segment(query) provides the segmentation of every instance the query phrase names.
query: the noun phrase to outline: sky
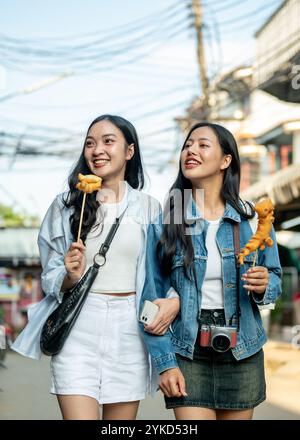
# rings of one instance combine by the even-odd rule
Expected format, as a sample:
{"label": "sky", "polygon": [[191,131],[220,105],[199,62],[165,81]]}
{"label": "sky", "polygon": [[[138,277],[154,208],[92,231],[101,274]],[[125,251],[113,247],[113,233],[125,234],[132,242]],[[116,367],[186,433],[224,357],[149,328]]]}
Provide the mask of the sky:
{"label": "sky", "polygon": [[[81,150],[88,125],[97,116],[104,113],[118,114],[130,120],[137,128],[149,183],[145,190],[162,201],[176,174],[176,168],[168,163],[173,158],[177,161],[182,137],[176,128],[175,117],[182,116],[189,104],[201,91],[196,55],[195,34],[193,30],[188,0],[153,0],[149,1],[127,0],[53,0],[47,3],[36,0],[1,2],[0,22],[0,152],[4,150],[1,144],[1,132],[12,133],[19,138],[5,150],[8,154],[0,157],[0,202],[14,206],[16,210],[38,215],[42,218],[56,194],[66,189],[66,183],[69,172]],[[218,0],[203,0],[205,52],[207,68],[209,77],[238,65],[249,64],[253,58],[255,49],[254,33],[281,3],[281,0]],[[55,148],[70,153],[69,158],[33,157],[15,156],[16,144],[30,133],[38,134],[42,131],[55,137]],[[33,59],[29,49],[62,51],[65,46],[69,48],[75,45],[78,49],[75,54],[77,62],[72,64],[66,52],[51,64],[51,59],[37,56]],[[22,95],[17,91],[67,73],[64,78],[35,92]],[[82,67],[82,53],[80,47],[89,47],[90,41],[100,41],[98,50],[88,53],[87,67]],[[65,141],[65,131],[74,135],[72,142]],[[3,42],[16,50],[5,50]],[[15,96],[5,100],[1,99],[15,92]]]}

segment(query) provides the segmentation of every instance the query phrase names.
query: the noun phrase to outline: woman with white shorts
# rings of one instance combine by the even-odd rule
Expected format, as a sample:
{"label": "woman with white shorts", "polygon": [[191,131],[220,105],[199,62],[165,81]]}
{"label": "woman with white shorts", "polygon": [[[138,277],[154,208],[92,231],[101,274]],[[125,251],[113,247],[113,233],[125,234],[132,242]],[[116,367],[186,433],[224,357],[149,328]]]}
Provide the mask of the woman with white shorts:
{"label": "woman with white shorts", "polygon": [[[74,286],[92,264],[94,255],[98,252],[116,218],[124,212],[123,218],[107,253],[105,266],[101,267],[77,320],[60,353],[51,358],[51,392],[57,396],[61,411],[64,419],[100,419],[100,406],[102,406],[102,419],[135,419],[140,400],[157,390],[157,373],[146,350],[139,330],[138,319],[140,300],[145,278],[145,251],[148,225],[156,219],[161,206],[156,200],[140,191],[145,184],[137,134],[132,124],[120,116],[104,115],[95,119],[89,127],[81,155],[69,177],[69,192],[58,195],[48,210],[41,227],[38,240],[43,271],[41,276],[45,299],[29,309],[27,325],[15,342],[12,348],[22,354],[36,359],[41,357],[39,342],[41,330],[46,319],[62,300],[64,291]],[[156,321],[159,334],[163,334],[177,315],[180,305],[176,291],[165,292],[166,298],[157,300],[159,311]],[[76,242],[83,193],[76,190],[78,173],[96,175],[102,178],[102,189],[87,196],[80,243]]]}

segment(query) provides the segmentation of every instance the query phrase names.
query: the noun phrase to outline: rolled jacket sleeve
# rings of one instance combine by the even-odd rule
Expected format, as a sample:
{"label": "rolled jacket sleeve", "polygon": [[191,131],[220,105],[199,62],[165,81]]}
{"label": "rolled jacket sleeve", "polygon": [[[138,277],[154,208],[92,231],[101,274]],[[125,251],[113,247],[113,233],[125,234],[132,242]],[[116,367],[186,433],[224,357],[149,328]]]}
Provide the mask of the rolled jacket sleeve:
{"label": "rolled jacket sleeve", "polygon": [[45,295],[51,295],[55,296],[58,302],[62,301],[63,294],[61,291],[61,286],[67,272],[64,263],[64,256],[67,250],[66,241],[66,232],[64,229],[64,222],[67,220],[63,218],[62,210],[65,209],[60,203],[58,198],[56,198],[48,210],[42,223],[38,238],[38,243],[42,268],[41,281],[42,287]]}
{"label": "rolled jacket sleeve", "polygon": [[282,271],[280,262],[279,257],[278,249],[274,227],[272,228],[270,236],[274,243],[272,247],[266,247],[262,254],[260,265],[267,268],[269,273],[269,281],[264,295],[260,295],[252,293],[253,299],[257,305],[265,305],[269,304],[274,303],[281,294],[282,288]]}
{"label": "rolled jacket sleeve", "polygon": [[174,298],[178,298],[180,301],[180,297],[179,295],[173,287],[170,287],[170,288],[167,293],[166,296],[169,299]]}

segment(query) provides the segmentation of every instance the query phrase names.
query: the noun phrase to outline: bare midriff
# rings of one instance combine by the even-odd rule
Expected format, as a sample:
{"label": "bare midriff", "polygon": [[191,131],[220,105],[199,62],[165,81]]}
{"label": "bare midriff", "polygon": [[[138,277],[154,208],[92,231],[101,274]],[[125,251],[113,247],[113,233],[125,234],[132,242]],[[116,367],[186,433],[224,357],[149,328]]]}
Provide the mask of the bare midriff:
{"label": "bare midriff", "polygon": [[103,295],[121,296],[127,296],[134,295],[137,293],[135,292],[116,293],[114,292],[93,292],[96,293]]}

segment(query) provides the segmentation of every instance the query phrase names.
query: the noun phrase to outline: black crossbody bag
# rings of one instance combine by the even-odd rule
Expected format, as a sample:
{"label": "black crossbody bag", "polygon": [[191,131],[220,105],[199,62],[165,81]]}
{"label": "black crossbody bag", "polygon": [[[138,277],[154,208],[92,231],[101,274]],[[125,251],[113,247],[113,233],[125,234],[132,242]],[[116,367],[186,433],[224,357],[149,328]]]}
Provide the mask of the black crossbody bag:
{"label": "black crossbody bag", "polygon": [[58,354],[61,350],[81,310],[99,270],[106,262],[106,255],[112,241],[123,217],[125,213],[126,208],[121,215],[117,218],[110,229],[104,242],[101,246],[99,251],[94,257],[92,265],[76,285],[64,293],[62,302],[48,317],[42,328],[40,343],[41,351],[46,355],[50,356]]}

